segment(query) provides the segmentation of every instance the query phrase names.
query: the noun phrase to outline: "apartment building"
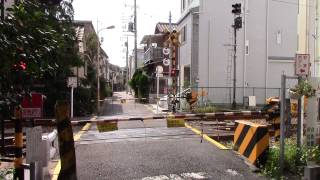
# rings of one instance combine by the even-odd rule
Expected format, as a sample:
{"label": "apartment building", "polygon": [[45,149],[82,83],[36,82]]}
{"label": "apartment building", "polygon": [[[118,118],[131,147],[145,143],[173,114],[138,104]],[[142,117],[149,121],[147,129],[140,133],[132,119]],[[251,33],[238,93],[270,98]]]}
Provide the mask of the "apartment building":
{"label": "apartment building", "polygon": [[198,79],[199,61],[198,63],[199,49],[199,10],[200,0],[181,0],[181,16],[178,22],[178,29],[180,33],[180,40],[181,44],[179,48],[179,66],[180,72],[179,77],[181,90],[190,86],[197,86]]}

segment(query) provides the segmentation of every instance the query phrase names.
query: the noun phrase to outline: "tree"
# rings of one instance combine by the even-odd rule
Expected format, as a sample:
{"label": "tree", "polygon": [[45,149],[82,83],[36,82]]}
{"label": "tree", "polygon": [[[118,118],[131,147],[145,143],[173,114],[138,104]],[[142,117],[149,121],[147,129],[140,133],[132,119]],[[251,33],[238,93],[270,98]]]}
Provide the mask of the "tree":
{"label": "tree", "polygon": [[[72,24],[73,16],[72,0],[64,0],[54,7],[52,4],[44,4],[37,0],[29,0],[27,1],[18,1],[12,8],[8,9],[10,13],[5,19],[1,21],[0,28],[0,57],[1,61],[0,72],[0,101],[7,102],[6,105],[11,104],[18,104],[22,96],[35,89],[43,91],[47,96],[47,106],[52,110],[49,114],[53,112],[53,105],[58,98],[66,98],[68,95],[68,90],[66,86],[66,78],[72,74],[71,67],[82,65],[77,53],[76,38]],[[22,71],[18,71],[14,69],[15,65],[19,64],[19,57],[22,53],[25,57],[26,69]],[[36,84],[44,85],[45,88],[36,88]]]}
{"label": "tree", "polygon": [[137,69],[134,74],[132,78],[129,82],[129,84],[134,91],[136,99],[137,98],[147,98],[147,100],[141,102],[148,102],[149,93],[150,85],[150,79],[142,69]]}

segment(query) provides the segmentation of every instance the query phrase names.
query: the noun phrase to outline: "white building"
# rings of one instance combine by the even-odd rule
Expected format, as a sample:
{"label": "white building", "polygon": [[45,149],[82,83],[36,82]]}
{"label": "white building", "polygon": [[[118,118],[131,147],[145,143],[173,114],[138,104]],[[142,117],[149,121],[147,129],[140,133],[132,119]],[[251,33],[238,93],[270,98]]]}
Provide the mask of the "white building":
{"label": "white building", "polygon": [[297,51],[297,32],[298,0],[292,0],[291,3],[285,3],[281,1],[259,0],[231,0],[227,1],[215,0],[200,0],[199,43],[199,87],[215,87],[206,90],[210,101],[214,103],[232,103],[233,73],[233,54],[234,36],[232,25],[234,22],[234,16],[231,12],[233,3],[241,3],[243,24],[241,29],[237,31],[236,86],[236,99],[237,103],[243,103],[243,96],[255,95],[257,99],[257,103],[264,103],[266,97],[273,96],[279,96],[280,80],[281,74],[294,75],[294,58]]}
{"label": "white building", "polygon": [[179,62],[180,74],[179,74],[181,90],[190,86],[196,86],[198,75],[199,41],[199,6],[200,0],[181,0],[181,16],[178,22],[178,29],[180,33],[180,40],[181,44],[179,48]]}

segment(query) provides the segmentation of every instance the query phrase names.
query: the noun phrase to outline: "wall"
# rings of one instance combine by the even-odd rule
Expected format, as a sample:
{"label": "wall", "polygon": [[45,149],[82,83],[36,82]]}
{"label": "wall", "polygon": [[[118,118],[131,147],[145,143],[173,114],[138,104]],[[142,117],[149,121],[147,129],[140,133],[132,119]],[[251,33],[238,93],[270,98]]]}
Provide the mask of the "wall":
{"label": "wall", "polygon": [[[242,7],[246,6],[246,13],[241,15],[245,21],[245,26],[237,31],[237,53],[236,66],[237,72],[236,76],[237,96],[236,101],[242,103],[243,96],[251,94],[243,87],[277,88],[280,87],[280,76],[283,71],[288,72],[288,75],[293,75],[293,58],[297,49],[297,19],[298,9],[296,5],[276,1],[258,0],[227,1],[215,0],[200,0],[199,41],[199,85],[207,87],[233,87],[233,48],[234,40],[232,24],[233,24],[232,4],[241,2]],[[216,102],[225,102],[230,95],[230,91],[221,88],[208,90],[210,100]],[[265,98],[269,95],[267,91],[263,90],[259,95],[259,103],[263,103]],[[281,42],[279,45],[276,40],[276,33],[281,30]],[[244,55],[245,44],[247,40],[249,43],[249,53]]]}

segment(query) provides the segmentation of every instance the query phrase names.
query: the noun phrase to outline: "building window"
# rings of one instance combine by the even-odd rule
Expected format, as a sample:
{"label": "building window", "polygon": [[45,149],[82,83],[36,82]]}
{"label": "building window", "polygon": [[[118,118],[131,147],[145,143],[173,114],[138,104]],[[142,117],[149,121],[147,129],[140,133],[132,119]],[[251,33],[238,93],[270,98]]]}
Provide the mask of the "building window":
{"label": "building window", "polygon": [[186,30],[187,32],[186,24],[181,30],[181,35],[180,33],[181,37],[181,43],[185,42],[187,39],[187,34]]}
{"label": "building window", "polygon": [[186,3],[185,0],[181,0],[182,12],[184,11],[186,7]]}

